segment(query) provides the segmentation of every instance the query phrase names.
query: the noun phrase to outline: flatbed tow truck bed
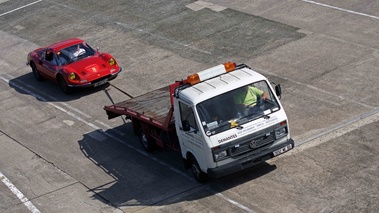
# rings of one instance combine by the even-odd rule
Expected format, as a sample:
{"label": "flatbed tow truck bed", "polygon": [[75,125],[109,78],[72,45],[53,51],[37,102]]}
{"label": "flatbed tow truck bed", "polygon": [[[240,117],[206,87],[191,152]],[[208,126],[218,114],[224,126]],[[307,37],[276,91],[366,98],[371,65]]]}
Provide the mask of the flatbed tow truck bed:
{"label": "flatbed tow truck bed", "polygon": [[142,122],[150,124],[166,131],[172,130],[174,127],[173,108],[170,102],[170,88],[171,87],[168,86],[152,91],[137,97],[108,106],[104,107],[109,119],[124,115],[128,116],[131,120],[136,119]]}

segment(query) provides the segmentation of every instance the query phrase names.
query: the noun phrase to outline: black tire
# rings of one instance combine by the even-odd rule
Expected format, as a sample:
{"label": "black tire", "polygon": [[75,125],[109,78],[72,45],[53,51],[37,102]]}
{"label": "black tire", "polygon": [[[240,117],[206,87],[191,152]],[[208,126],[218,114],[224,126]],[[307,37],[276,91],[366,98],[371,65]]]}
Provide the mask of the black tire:
{"label": "black tire", "polygon": [[40,73],[36,66],[32,61],[30,64],[30,66],[32,70],[33,75],[37,81],[42,81],[43,79],[43,78]]}
{"label": "black tire", "polygon": [[72,88],[69,87],[65,81],[62,75],[59,74],[57,77],[57,80],[61,88],[64,93],[68,94],[72,93]]}
{"label": "black tire", "polygon": [[208,177],[206,173],[202,171],[196,159],[192,156],[191,156],[190,160],[191,168],[192,173],[197,181],[201,183],[203,183],[207,181],[208,179]]}
{"label": "black tire", "polygon": [[138,137],[140,136],[142,129],[140,121],[135,118],[131,117],[130,118],[132,122],[133,129],[133,133]]}
{"label": "black tire", "polygon": [[143,131],[141,131],[140,136],[140,141],[143,147],[147,152],[151,152],[154,151],[155,147],[156,147],[154,142],[152,138],[147,136],[146,135]]}

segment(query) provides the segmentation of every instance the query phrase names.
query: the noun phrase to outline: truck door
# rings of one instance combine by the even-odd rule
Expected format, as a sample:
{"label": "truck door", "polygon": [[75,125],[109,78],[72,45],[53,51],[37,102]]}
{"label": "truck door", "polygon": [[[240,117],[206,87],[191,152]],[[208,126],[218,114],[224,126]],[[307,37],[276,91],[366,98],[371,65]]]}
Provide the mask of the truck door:
{"label": "truck door", "polygon": [[205,154],[204,149],[206,144],[204,142],[204,138],[199,129],[199,126],[196,120],[193,108],[183,102],[179,101],[180,115],[180,122],[179,126],[180,126],[179,130],[177,131],[178,135],[182,148],[182,155],[186,155],[187,151],[189,151],[193,154],[197,161],[201,169],[205,172],[207,171],[207,166]]}

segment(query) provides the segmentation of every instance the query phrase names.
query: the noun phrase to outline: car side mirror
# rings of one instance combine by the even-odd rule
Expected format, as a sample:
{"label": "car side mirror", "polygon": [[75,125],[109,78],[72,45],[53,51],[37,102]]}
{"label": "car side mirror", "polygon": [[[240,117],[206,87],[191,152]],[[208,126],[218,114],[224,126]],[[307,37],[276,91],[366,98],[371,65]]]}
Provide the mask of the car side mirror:
{"label": "car side mirror", "polygon": [[281,93],[281,88],[280,84],[276,85],[275,86],[275,91],[277,96],[281,98],[282,91]]}
{"label": "car side mirror", "polygon": [[190,126],[188,120],[183,120],[182,123],[182,127],[183,131],[187,132],[190,131]]}

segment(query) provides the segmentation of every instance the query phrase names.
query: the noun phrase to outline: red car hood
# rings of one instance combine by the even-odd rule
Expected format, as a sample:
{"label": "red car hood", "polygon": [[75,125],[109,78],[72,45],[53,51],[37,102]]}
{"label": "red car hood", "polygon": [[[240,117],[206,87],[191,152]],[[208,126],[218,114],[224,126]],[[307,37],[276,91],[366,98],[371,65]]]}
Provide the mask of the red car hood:
{"label": "red car hood", "polygon": [[[77,74],[90,81],[97,78],[101,78],[102,77],[110,74],[110,70],[111,68],[109,64],[101,58],[96,56],[90,56],[92,57],[85,58],[67,65],[65,66],[70,70],[74,70]],[[117,68],[117,65],[112,67]]]}

